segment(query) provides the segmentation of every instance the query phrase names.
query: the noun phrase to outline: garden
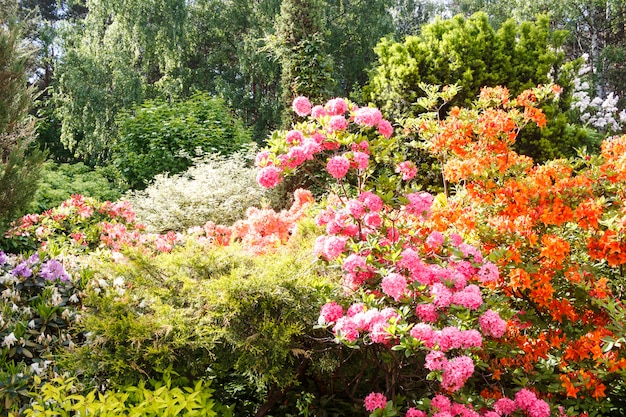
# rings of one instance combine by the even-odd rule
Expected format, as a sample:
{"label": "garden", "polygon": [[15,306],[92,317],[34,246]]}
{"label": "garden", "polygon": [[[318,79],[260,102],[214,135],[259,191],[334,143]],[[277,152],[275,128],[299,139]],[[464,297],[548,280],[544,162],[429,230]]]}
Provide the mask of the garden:
{"label": "garden", "polygon": [[[55,61],[54,79],[39,97],[28,73],[34,56],[25,46],[23,3],[15,2],[14,19],[0,15],[0,101],[0,408],[6,416],[147,416],[594,417],[626,415],[626,138],[619,80],[609,58],[624,39],[607,41],[602,74],[589,57],[567,58],[573,41],[546,14],[521,23],[497,18],[523,9],[445,17],[430,2],[432,17],[413,28],[398,17],[417,4],[405,1],[375,13],[390,14],[394,33],[370,48],[377,56],[365,65],[366,80],[346,91],[349,50],[335,49],[346,61],[332,56],[332,6],[303,9],[298,1],[284,1],[272,12],[255,10],[256,24],[275,14],[274,34],[246,57],[281,69],[255,68],[280,86],[264,102],[248,103],[233,91],[253,64],[239,56],[242,73],[229,80],[226,67],[212,89],[182,91],[208,74],[178,72],[198,59],[157,53],[159,36],[133,41],[158,42],[124,71],[112,70],[113,35],[130,28],[118,8],[131,7],[127,15],[141,23],[142,8],[93,0],[67,4],[56,12],[59,41],[66,53]],[[110,11],[110,31],[99,32],[102,50],[87,48],[95,38],[96,26],[63,27],[59,22],[94,22]],[[199,19],[224,2],[186,2],[195,31],[203,27]],[[185,32],[192,51],[211,44]],[[464,11],[471,2],[451,2],[446,11]],[[367,13],[353,5],[344,10],[367,21]],[[299,32],[299,20],[320,30]],[[42,5],[38,22],[51,22]],[[251,33],[241,45],[261,38]],[[613,13],[613,2],[599,2]],[[97,78],[108,93],[98,92]],[[59,18],[61,11],[78,14]]]}

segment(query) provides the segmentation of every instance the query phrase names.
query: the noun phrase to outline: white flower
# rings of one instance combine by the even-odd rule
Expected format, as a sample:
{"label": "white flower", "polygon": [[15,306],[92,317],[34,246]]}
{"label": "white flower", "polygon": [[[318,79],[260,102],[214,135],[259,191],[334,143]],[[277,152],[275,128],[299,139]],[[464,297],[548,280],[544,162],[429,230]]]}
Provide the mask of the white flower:
{"label": "white flower", "polygon": [[10,334],[4,337],[3,345],[9,348],[11,348],[18,340],[12,331]]}

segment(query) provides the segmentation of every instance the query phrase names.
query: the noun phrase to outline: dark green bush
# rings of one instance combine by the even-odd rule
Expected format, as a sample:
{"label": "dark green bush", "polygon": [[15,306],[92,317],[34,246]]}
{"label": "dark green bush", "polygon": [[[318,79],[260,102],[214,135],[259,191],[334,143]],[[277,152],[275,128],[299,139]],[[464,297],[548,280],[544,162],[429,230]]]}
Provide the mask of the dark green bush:
{"label": "dark green bush", "polygon": [[246,143],[250,142],[250,133],[239,119],[233,116],[222,99],[212,97],[205,93],[199,93],[186,100],[171,102],[158,100],[148,101],[131,111],[124,112],[118,117],[119,137],[113,151],[113,162],[132,189],[142,189],[157,174],[167,172],[171,174],[180,173],[192,165],[195,157],[207,153],[217,153],[228,155],[238,150]]}

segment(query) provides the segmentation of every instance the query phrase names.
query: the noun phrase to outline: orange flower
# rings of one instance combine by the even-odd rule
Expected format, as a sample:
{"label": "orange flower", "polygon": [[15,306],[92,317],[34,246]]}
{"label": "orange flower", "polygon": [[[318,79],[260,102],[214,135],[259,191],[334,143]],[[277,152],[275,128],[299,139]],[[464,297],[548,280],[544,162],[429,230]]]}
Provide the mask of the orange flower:
{"label": "orange flower", "polygon": [[562,266],[564,259],[569,256],[570,250],[571,249],[569,243],[563,239],[557,236],[553,235],[545,235],[540,239],[543,245],[540,252],[541,256],[545,258],[550,259],[555,262],[558,266]]}

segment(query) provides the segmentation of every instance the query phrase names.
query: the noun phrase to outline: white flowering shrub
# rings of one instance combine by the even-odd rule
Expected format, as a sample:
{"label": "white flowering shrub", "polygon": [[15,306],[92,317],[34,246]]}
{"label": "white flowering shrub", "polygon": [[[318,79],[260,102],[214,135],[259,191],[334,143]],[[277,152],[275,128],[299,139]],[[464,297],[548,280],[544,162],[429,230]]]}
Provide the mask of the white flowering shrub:
{"label": "white flowering shrub", "polygon": [[251,206],[261,207],[264,203],[274,206],[280,202],[280,191],[267,192],[256,183],[257,168],[253,166],[253,151],[245,153],[237,153],[227,157],[208,155],[199,160],[184,173],[173,175],[162,174],[156,176],[153,182],[144,190],[130,192],[126,196],[133,206],[138,221],[145,224],[147,231],[159,233],[167,231],[184,231],[193,226],[204,225],[208,220],[218,224],[229,225],[245,217],[246,211]]}
{"label": "white flowering shrub", "polygon": [[[578,73],[578,77],[574,79],[574,90],[571,107],[578,115],[582,123],[592,127],[603,133],[614,134],[622,132],[626,124],[626,109],[619,109],[618,104],[620,97],[610,91],[604,98],[598,97],[591,97],[590,91],[593,90],[588,81],[584,81],[585,75],[591,72],[591,66],[585,63]],[[588,57],[584,56],[582,58],[586,61]]]}

